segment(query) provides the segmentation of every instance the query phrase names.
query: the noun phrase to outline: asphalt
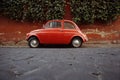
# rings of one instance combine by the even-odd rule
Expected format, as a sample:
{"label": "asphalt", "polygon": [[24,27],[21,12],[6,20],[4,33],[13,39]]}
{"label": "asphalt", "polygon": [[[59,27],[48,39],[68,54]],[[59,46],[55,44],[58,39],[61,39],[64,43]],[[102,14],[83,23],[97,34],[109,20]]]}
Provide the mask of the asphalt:
{"label": "asphalt", "polygon": [[0,80],[120,80],[120,48],[38,48],[34,49],[30,48],[0,48]]}

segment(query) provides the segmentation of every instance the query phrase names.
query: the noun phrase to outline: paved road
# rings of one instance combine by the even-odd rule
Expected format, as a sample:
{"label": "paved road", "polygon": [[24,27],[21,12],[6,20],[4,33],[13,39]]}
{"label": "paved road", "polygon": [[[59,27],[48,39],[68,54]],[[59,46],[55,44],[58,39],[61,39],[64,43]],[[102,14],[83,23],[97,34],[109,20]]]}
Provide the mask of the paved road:
{"label": "paved road", "polygon": [[0,48],[0,80],[120,80],[120,48],[76,48],[78,49],[70,48],[39,48],[35,49],[27,48]]}

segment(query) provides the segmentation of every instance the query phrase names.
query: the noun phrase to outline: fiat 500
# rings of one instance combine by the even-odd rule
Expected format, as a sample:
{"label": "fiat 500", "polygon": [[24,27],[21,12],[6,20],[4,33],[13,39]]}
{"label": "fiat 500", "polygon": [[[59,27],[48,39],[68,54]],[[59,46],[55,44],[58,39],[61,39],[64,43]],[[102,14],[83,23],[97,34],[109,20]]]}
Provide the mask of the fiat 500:
{"label": "fiat 500", "polygon": [[43,24],[43,28],[35,30],[32,31],[26,34],[26,38],[28,42],[29,47],[34,48],[40,47],[41,44],[64,44],[69,45],[69,43],[72,47],[76,48],[81,47],[82,43],[88,41],[88,39],[86,35],[82,33],[78,26],[72,21],[68,20],[52,20],[48,21],[44,26]]}

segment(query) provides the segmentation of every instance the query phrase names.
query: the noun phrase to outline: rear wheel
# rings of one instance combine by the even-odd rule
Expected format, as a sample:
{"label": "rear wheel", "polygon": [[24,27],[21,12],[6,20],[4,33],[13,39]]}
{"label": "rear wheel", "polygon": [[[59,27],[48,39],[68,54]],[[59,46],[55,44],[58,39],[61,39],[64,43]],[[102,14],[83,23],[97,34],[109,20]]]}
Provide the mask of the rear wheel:
{"label": "rear wheel", "polygon": [[71,42],[72,47],[77,48],[81,47],[82,46],[82,42],[83,42],[81,38],[77,37],[75,38],[73,38]]}
{"label": "rear wheel", "polygon": [[31,37],[28,41],[28,43],[29,47],[34,48],[38,48],[40,44],[39,40],[35,37]]}

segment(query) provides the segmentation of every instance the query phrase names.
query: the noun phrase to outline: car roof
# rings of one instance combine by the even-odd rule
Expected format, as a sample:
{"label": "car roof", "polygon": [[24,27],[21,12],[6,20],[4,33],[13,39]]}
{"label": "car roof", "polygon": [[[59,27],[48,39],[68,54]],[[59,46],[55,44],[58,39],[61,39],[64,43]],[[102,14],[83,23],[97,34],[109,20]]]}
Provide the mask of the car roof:
{"label": "car roof", "polygon": [[53,20],[48,20],[51,21],[61,21],[59,22],[64,21],[72,22],[74,21],[64,19],[62,20],[57,19]]}

